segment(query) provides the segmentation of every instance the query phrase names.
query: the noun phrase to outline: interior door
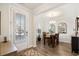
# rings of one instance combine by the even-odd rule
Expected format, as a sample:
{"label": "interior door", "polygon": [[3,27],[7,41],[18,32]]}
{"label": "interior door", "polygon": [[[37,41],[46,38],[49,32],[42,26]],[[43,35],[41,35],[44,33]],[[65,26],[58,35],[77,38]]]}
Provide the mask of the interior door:
{"label": "interior door", "polygon": [[25,40],[26,39],[26,35],[25,22],[25,16],[21,14],[16,13],[16,21],[15,19],[16,23],[15,24],[16,28],[15,26],[16,31],[15,34],[15,39],[17,40],[14,40],[20,42],[21,40],[21,42]]}

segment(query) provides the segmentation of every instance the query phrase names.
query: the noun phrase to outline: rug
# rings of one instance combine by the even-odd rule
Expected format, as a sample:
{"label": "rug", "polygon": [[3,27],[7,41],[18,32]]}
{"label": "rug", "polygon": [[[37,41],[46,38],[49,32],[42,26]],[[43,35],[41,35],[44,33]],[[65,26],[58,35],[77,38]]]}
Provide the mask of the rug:
{"label": "rug", "polygon": [[18,56],[44,56],[44,55],[35,49],[31,48],[31,49],[26,50],[19,52],[18,51]]}

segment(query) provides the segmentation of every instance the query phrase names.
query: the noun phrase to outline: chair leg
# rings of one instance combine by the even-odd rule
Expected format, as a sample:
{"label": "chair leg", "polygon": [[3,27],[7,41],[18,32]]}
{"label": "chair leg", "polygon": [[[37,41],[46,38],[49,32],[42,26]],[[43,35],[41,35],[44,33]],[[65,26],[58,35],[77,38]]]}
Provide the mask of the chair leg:
{"label": "chair leg", "polygon": [[44,46],[45,44],[45,38],[44,40]]}
{"label": "chair leg", "polygon": [[59,40],[57,38],[57,46],[59,44]]}
{"label": "chair leg", "polygon": [[52,44],[51,43],[51,40],[49,38],[48,40],[48,45]]}
{"label": "chair leg", "polygon": [[55,41],[56,40],[52,39],[52,46],[54,49],[55,45]]}
{"label": "chair leg", "polygon": [[52,45],[53,49],[55,46],[53,43]]}

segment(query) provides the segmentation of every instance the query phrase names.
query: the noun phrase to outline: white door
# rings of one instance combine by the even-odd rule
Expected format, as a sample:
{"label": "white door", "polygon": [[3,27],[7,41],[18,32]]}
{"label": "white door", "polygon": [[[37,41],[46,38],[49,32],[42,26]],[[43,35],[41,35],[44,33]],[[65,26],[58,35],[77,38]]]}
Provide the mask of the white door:
{"label": "white door", "polygon": [[25,16],[17,13],[16,16],[16,21],[15,19],[16,23],[16,35],[15,33],[16,37],[16,41],[20,40],[19,41],[21,40],[22,41],[26,39],[25,32]]}
{"label": "white door", "polygon": [[16,48],[17,46],[18,50],[21,50],[27,48],[27,37],[26,33],[27,35],[26,30],[26,16],[18,13],[16,13],[15,18],[15,23],[14,24],[15,28],[14,33]]}

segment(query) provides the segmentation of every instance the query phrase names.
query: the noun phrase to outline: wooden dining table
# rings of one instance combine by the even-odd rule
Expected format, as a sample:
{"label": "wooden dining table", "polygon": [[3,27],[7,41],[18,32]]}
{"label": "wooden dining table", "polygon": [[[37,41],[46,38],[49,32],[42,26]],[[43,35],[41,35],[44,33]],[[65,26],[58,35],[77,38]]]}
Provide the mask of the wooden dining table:
{"label": "wooden dining table", "polygon": [[49,39],[50,39],[50,35],[48,34],[47,33],[44,39],[44,46],[46,44],[46,40]]}

